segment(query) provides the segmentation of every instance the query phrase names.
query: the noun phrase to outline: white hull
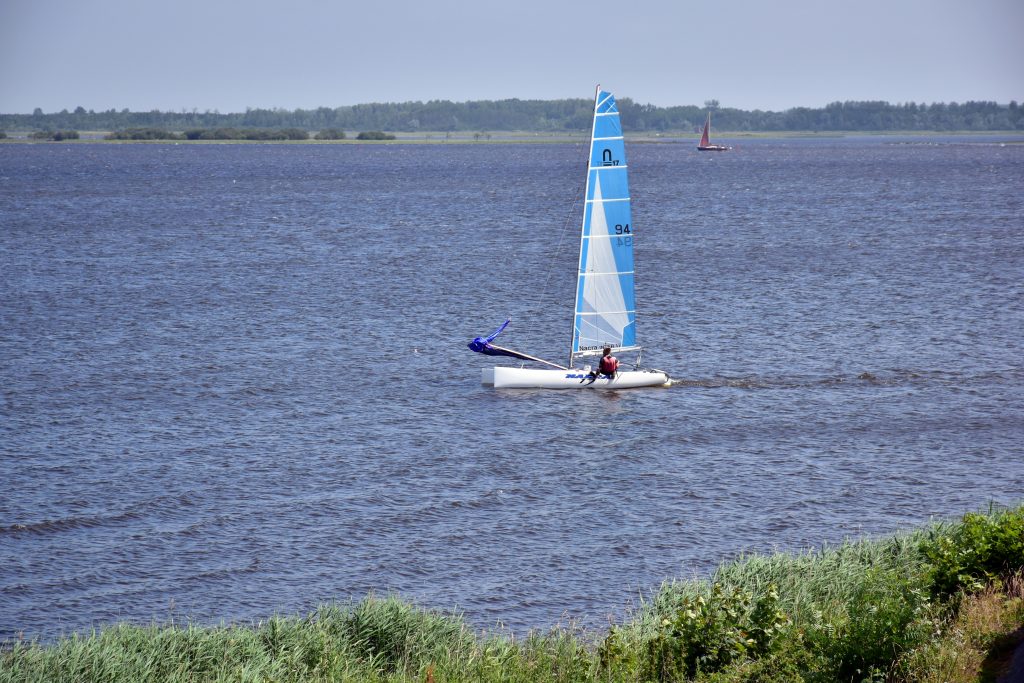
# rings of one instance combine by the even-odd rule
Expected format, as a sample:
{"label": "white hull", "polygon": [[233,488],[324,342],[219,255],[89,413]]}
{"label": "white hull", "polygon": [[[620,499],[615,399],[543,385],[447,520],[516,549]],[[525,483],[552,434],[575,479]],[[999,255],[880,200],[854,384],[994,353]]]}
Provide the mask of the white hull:
{"label": "white hull", "polygon": [[505,367],[482,368],[482,384],[499,388],[587,389],[601,389],[612,390],[643,387],[668,386],[670,382],[668,375],[660,371],[650,370],[621,372],[613,379],[602,376],[591,381],[587,372],[579,369],[557,370]]}

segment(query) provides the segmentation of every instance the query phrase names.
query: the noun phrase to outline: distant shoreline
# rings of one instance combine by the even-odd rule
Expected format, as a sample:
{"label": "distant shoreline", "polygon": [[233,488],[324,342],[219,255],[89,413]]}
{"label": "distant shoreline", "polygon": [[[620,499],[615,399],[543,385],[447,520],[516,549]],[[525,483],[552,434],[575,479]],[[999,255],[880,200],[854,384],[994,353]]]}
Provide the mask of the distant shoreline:
{"label": "distant shoreline", "polygon": [[[164,139],[144,140],[104,139],[111,131],[79,131],[79,139],[58,141],[31,139],[32,131],[7,131],[7,138],[0,138],[0,144],[180,144],[184,145],[223,144],[357,145],[418,144],[530,144],[579,143],[589,141],[589,133],[562,133],[515,131],[501,131],[482,134],[432,132],[428,133],[393,133],[396,137],[392,140],[357,140],[354,136],[341,140],[216,140],[184,140]],[[716,140],[734,141],[743,140],[877,138],[919,138],[923,139],[960,137],[977,138],[1003,138],[1007,144],[1024,144],[1024,131],[1007,130],[1003,131],[808,131],[715,131]],[[673,144],[694,142],[700,137],[697,133],[670,131],[671,132],[626,134],[626,139],[633,143]]]}
{"label": "distant shoreline", "polygon": [[[485,137],[497,131],[534,131],[557,135],[580,134],[590,130],[593,101],[576,98],[556,100],[484,100],[458,103],[442,100],[378,103],[310,109],[255,109],[225,114],[215,111],[174,111],[87,110],[83,107],[45,114],[39,107],[30,114],[0,114],[0,131],[116,130],[151,129],[199,132],[220,129],[256,129],[264,131],[376,131],[425,135],[438,131]],[[915,131],[1024,131],[1024,108],[1015,99],[1004,105],[993,101],[970,101],[962,103],[891,103],[879,101],[836,101],[819,108],[795,107],[779,112],[722,107],[717,100],[707,100],[703,106],[689,105],[662,107],[636,102],[625,96],[616,101],[625,131],[654,135],[678,131],[688,134],[699,132],[710,112],[715,135],[730,131],[826,131],[840,133],[845,131],[886,132]]]}

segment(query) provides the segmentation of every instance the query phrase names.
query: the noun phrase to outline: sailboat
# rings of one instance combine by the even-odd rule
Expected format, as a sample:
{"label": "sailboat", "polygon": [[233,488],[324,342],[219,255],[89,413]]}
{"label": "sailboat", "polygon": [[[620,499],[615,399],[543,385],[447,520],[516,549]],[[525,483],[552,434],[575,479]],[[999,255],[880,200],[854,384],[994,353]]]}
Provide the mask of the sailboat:
{"label": "sailboat", "polygon": [[730,149],[730,147],[716,144],[710,144],[709,137],[710,124],[711,116],[711,112],[709,111],[704,125],[702,135],[699,143],[697,147],[698,151],[726,151]]}
{"label": "sailboat", "polygon": [[[546,367],[491,367],[482,369],[482,384],[499,388],[616,389],[669,385],[670,379],[664,371],[640,369],[641,347],[637,342],[633,250],[635,231],[632,223],[624,141],[619,114],[613,94],[598,87],[596,92],[581,234],[574,320],[568,362],[565,366],[493,344],[494,340],[510,323],[508,319],[490,336],[476,338],[467,346],[474,351],[492,356],[505,356],[540,364]],[[614,353],[636,353],[636,361],[632,368],[609,376],[592,373],[586,361],[599,359],[607,347]]]}

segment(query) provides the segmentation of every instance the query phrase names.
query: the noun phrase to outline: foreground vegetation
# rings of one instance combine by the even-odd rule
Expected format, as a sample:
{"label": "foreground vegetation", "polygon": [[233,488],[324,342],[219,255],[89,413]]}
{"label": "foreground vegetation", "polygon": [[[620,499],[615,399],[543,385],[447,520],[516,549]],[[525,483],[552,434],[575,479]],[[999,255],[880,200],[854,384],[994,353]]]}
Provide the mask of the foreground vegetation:
{"label": "foreground vegetation", "polygon": [[276,617],[253,626],[122,625],[48,644],[10,642],[0,654],[0,681],[431,681],[596,681],[811,682],[858,681],[957,682],[993,680],[1000,662],[1016,643],[1010,635],[1024,624],[1024,508],[967,514],[962,520],[880,540],[859,540],[816,552],[749,556],[723,565],[707,580],[668,583],[627,621],[600,635],[566,627],[517,639],[507,635],[477,635],[460,617],[420,609],[395,598],[370,598],[351,606],[328,605],[304,618]]}

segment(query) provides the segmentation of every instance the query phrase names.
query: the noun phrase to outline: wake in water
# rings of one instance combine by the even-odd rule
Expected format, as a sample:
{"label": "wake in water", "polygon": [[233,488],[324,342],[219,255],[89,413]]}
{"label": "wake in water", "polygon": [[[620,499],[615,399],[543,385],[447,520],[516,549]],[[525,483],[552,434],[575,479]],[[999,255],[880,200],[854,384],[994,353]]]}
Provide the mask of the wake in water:
{"label": "wake in water", "polygon": [[896,369],[875,372],[865,371],[855,375],[851,374],[788,376],[764,376],[750,375],[739,377],[720,376],[709,378],[673,378],[671,387],[703,388],[778,389],[803,389],[812,388],[873,385],[883,387],[889,387],[931,384],[964,386],[979,382],[990,383],[994,381],[1016,381],[1012,377],[999,373],[987,373],[983,376],[968,376],[961,373],[937,370],[929,371]]}

